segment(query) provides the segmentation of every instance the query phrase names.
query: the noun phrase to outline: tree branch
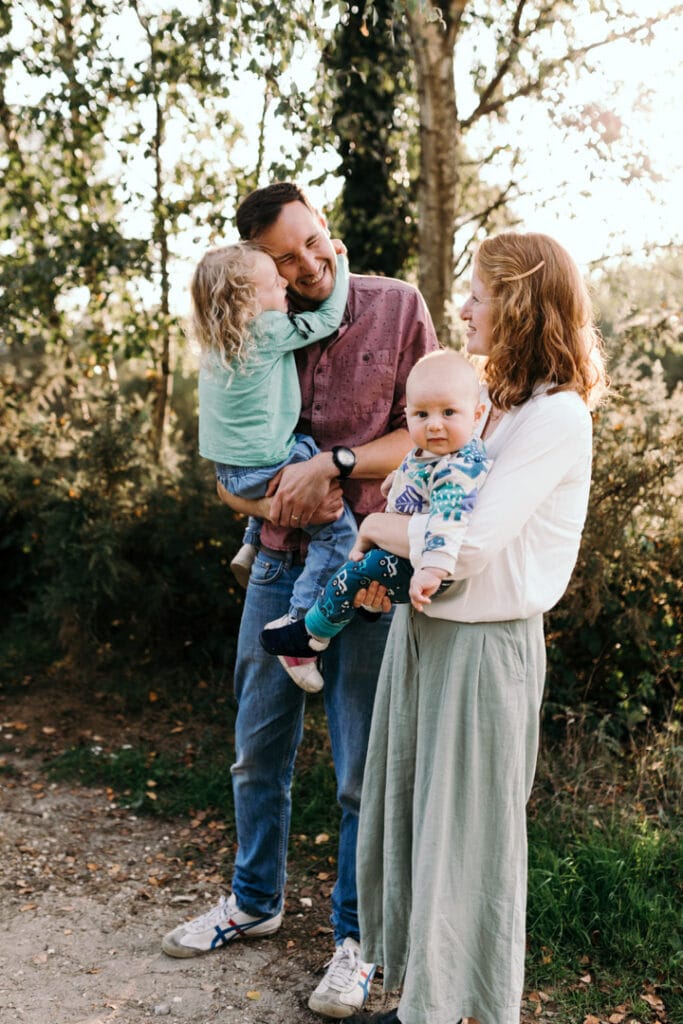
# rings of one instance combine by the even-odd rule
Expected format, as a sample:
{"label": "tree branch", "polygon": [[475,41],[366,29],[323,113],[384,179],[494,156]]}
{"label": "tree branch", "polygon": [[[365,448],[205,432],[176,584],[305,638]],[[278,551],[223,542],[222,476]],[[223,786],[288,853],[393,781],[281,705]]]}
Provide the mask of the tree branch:
{"label": "tree branch", "polygon": [[[561,58],[541,64],[537,75],[512,92],[496,100],[491,99],[505,75],[509,72],[513,58],[519,51],[519,45],[507,56],[482,94],[478,105],[470,116],[461,122],[461,130],[465,130],[482,117],[496,112],[515,100],[539,91],[548,73],[559,70],[568,63],[572,63],[596,49],[600,48],[620,40],[632,39],[640,33],[651,28],[677,15],[683,14],[683,4],[679,4],[666,13],[651,17],[621,32],[612,34],[600,40],[568,50]],[[523,38],[529,38],[534,33],[527,33]],[[523,4],[524,0],[519,0],[518,8]]]}

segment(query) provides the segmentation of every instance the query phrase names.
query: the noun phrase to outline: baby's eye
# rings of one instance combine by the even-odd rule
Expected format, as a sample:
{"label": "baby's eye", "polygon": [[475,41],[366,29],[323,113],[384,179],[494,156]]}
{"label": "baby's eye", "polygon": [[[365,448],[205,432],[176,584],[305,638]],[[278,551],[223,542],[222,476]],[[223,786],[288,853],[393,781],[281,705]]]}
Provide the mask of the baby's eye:
{"label": "baby's eye", "polygon": [[454,415],[456,414],[456,410],[450,408],[446,408],[443,412],[444,417],[449,417]]}
{"label": "baby's eye", "polygon": [[416,411],[415,414],[417,418],[423,419],[427,417],[427,413],[424,411]]}

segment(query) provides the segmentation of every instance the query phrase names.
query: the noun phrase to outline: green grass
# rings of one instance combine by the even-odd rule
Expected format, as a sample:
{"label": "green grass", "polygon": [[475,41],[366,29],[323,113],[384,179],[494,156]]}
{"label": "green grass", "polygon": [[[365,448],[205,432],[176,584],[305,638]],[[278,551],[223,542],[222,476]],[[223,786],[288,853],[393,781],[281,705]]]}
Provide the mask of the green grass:
{"label": "green grass", "polygon": [[[614,819],[603,823],[594,813],[571,829],[548,807],[544,815],[529,824],[529,873],[527,985],[534,989],[563,988],[567,1023],[582,1019],[588,1012],[605,1012],[623,1003],[635,1008],[646,985],[654,985],[664,1001],[670,1020],[683,1020],[683,909],[683,842],[680,833],[652,822]],[[649,1020],[653,1009],[643,1002],[640,1020]],[[580,984],[581,976],[591,975],[591,984]]]}
{"label": "green grass", "polygon": [[73,747],[47,762],[47,772],[52,779],[76,780],[82,784],[108,787],[113,790],[117,802],[140,812],[165,816],[180,816],[204,809],[219,809],[224,813],[231,807],[229,761],[224,746],[217,745],[211,750],[199,750],[192,761],[185,763],[177,757],[142,747],[133,748],[125,747],[107,752],[96,746]]}
{"label": "green grass", "polygon": [[[655,993],[662,997],[669,1022],[683,1022],[683,828],[678,805],[680,746],[660,740],[627,756],[623,752],[557,749],[542,759],[530,809],[527,988],[551,993],[555,1024],[576,1024],[591,1013],[606,1018],[622,1003],[641,1024],[658,1019],[642,994]],[[70,749],[49,763],[51,777],[77,779],[84,784],[112,787],[117,801],[142,813],[181,816],[207,810],[230,827],[234,825],[229,770],[234,753],[223,732],[208,726],[202,741],[178,754],[142,748],[123,748],[108,752],[86,746]],[[310,701],[293,787],[292,858],[306,864],[332,864],[339,829],[335,782],[321,704]]]}

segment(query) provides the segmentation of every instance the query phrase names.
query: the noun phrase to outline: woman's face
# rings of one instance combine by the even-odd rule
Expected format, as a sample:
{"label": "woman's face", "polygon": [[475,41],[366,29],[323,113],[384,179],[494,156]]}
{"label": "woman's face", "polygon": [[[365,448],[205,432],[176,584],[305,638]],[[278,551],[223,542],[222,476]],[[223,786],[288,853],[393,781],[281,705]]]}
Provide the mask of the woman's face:
{"label": "woman's face", "polygon": [[474,355],[488,356],[490,352],[492,333],[491,297],[486,287],[479,276],[475,264],[471,279],[471,291],[469,297],[461,308],[460,315],[467,325],[467,351]]}

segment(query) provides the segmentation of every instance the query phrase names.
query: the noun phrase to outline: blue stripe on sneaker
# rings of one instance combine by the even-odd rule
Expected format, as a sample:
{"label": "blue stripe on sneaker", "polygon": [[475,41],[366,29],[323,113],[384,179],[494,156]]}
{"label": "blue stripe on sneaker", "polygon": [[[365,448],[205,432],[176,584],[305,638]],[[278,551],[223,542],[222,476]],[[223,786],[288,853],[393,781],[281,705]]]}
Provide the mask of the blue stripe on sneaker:
{"label": "blue stripe on sneaker", "polygon": [[364,1001],[368,999],[370,985],[376,970],[376,966],[374,964],[369,972],[365,973],[361,970],[359,980],[356,984],[360,987],[364,994]]}
{"label": "blue stripe on sneaker", "polygon": [[263,924],[270,919],[270,915],[266,915],[259,919],[240,925],[230,919],[228,923],[229,927],[222,929],[216,924],[215,927],[216,936],[211,944],[211,950],[215,950],[218,947],[227,945],[231,941],[243,935],[255,926]]}

